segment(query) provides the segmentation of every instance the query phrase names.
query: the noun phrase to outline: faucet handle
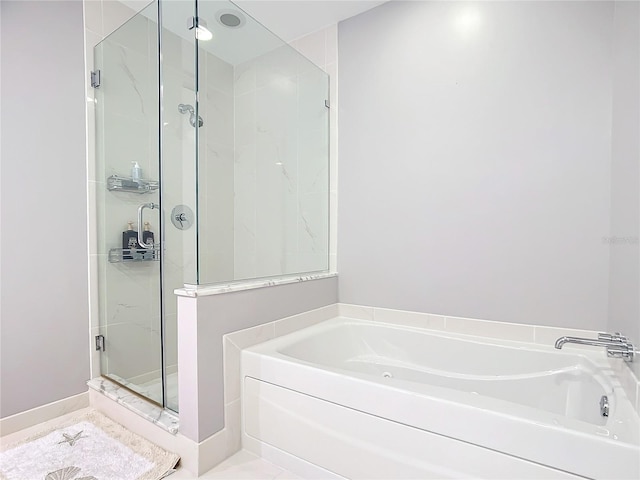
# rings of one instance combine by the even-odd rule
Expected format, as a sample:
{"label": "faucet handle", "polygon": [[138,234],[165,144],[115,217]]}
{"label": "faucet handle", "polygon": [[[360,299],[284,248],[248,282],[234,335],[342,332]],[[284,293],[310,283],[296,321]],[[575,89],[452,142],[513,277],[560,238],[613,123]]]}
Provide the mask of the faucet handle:
{"label": "faucet handle", "polygon": [[606,350],[609,357],[622,358],[628,362],[632,362],[634,357],[635,351],[635,347],[630,343],[622,343],[618,346],[608,346]]}
{"label": "faucet handle", "polygon": [[624,336],[619,332],[615,332],[614,334],[604,333],[598,333],[598,340],[601,340],[615,342],[624,343],[628,342],[628,338]]}

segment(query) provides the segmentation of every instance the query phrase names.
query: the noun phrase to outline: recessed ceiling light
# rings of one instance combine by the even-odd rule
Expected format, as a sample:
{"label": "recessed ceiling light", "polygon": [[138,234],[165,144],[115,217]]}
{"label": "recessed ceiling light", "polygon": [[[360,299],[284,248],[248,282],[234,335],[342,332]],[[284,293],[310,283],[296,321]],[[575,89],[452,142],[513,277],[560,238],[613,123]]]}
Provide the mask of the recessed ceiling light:
{"label": "recessed ceiling light", "polygon": [[239,11],[228,9],[217,11],[216,17],[217,21],[222,25],[228,28],[239,28],[243,26],[246,22],[245,17]]}

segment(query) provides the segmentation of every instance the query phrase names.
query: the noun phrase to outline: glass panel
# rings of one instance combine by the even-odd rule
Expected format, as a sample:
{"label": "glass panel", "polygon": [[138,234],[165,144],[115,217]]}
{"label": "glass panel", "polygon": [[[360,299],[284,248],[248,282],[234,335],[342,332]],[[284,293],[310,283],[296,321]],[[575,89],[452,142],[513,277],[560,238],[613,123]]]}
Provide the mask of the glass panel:
{"label": "glass panel", "polygon": [[164,346],[166,373],[166,406],[173,410],[178,410],[177,329],[177,300],[173,292],[176,288],[181,288],[186,284],[197,284],[196,260],[198,223],[197,214],[197,170],[198,160],[196,151],[198,128],[198,117],[195,82],[197,68],[195,30],[189,30],[188,20],[195,15],[195,2],[177,1],[161,1],[161,42],[162,56],[160,72],[162,85],[161,104],[162,139],[161,164],[161,204],[165,220],[164,229],[164,244],[162,265],[164,314]]}
{"label": "glass panel", "polygon": [[105,350],[101,356],[101,370],[104,375],[162,405],[162,373],[159,251],[155,248],[141,249],[137,243],[135,233],[141,228],[137,221],[137,212],[141,205],[154,206],[144,210],[144,220],[149,223],[145,238],[146,243],[159,244],[160,227],[157,154],[158,136],[157,25],[155,5],[151,5],[141,14],[135,16],[95,47],[95,67],[101,72],[101,85],[96,90],[96,171],[97,225],[99,242],[100,332],[105,338]]}
{"label": "glass panel", "polygon": [[214,36],[210,41],[200,41],[199,72],[199,110],[204,122],[200,130],[200,156],[198,182],[199,220],[198,276],[200,284],[215,283],[304,272],[328,270],[329,130],[329,111],[324,104],[329,98],[328,75],[233,4],[223,1],[198,0],[198,13]]}

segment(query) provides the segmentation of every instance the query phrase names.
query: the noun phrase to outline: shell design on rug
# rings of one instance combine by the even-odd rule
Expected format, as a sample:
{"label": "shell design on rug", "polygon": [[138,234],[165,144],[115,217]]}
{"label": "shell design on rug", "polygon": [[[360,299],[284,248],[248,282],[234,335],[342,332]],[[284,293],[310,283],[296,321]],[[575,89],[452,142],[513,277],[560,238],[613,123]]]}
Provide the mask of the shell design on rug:
{"label": "shell design on rug", "polygon": [[99,480],[95,477],[91,476],[86,477],[76,478],[75,477],[82,469],[74,466],[69,466],[49,473],[46,475],[44,480]]}
{"label": "shell design on rug", "polygon": [[80,472],[80,468],[73,466],[69,466],[49,473],[46,475],[45,480],[70,480],[74,478],[76,474]]}

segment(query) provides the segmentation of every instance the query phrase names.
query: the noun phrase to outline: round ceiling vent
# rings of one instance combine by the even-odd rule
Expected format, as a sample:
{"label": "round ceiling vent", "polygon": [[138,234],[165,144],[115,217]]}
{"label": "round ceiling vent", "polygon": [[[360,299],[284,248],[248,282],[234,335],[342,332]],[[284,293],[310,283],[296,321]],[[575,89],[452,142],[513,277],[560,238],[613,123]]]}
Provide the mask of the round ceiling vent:
{"label": "round ceiling vent", "polygon": [[216,18],[219,23],[224,26],[228,28],[240,28],[245,24],[246,20],[244,16],[239,12],[235,10],[222,10],[217,13]]}

